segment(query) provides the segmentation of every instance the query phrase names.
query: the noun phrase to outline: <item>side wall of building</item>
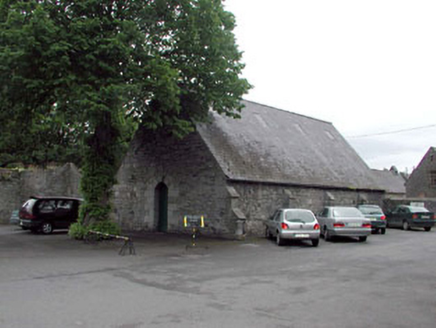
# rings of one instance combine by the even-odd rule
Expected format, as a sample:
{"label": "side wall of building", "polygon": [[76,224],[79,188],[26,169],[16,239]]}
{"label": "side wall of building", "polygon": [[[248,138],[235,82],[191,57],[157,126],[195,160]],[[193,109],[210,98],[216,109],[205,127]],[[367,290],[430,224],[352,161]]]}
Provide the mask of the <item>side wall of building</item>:
{"label": "side wall of building", "polygon": [[366,203],[382,205],[384,192],[378,191],[363,191],[332,189],[326,189],[278,185],[241,182],[234,182],[230,185],[235,189],[239,196],[235,207],[239,208],[246,217],[245,228],[245,233],[259,235],[264,234],[265,222],[273,213],[276,209],[286,207],[311,209],[314,213],[319,212],[323,206],[333,205],[346,206],[355,206],[359,204]]}
{"label": "side wall of building", "polygon": [[202,139],[197,133],[193,133],[181,140],[169,136],[153,134],[142,129],[136,136],[117,176],[118,184],[114,186],[115,220],[120,223],[123,229],[137,231],[154,231],[158,230],[157,185],[164,184],[168,189],[168,200],[167,204],[168,222],[167,231],[172,232],[182,232],[187,230],[183,225],[183,219],[185,215],[205,215],[207,227],[204,232],[214,234],[233,234],[235,229],[235,222],[232,218],[230,204],[231,199],[226,184],[226,178]]}
{"label": "side wall of building", "polygon": [[406,191],[407,197],[436,197],[436,151],[432,147],[422,160],[420,164],[412,173],[410,177],[406,183]]}

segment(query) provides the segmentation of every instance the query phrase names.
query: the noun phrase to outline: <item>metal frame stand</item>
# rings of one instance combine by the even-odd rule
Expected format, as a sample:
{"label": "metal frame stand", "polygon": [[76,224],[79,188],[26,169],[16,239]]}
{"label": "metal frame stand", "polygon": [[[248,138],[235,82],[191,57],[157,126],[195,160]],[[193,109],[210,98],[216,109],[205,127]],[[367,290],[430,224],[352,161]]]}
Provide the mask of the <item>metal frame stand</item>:
{"label": "metal frame stand", "polygon": [[85,238],[85,242],[94,243],[101,239],[102,236],[116,239],[120,240],[124,240],[124,243],[118,254],[122,256],[126,255],[126,251],[128,248],[129,252],[129,255],[136,255],[136,252],[133,243],[132,239],[130,237],[114,235],[109,234],[90,230]]}

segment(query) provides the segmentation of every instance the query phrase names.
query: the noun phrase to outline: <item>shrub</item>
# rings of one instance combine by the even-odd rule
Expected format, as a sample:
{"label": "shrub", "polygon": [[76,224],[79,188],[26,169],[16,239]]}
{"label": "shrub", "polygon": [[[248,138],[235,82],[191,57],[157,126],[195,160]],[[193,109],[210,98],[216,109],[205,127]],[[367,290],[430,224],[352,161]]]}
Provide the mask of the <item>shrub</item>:
{"label": "shrub", "polygon": [[68,235],[72,238],[80,240],[84,239],[87,234],[89,230],[89,228],[82,225],[81,223],[77,222],[72,224],[71,223],[68,233]]}
{"label": "shrub", "polygon": [[[121,229],[118,224],[112,221],[108,220],[104,220],[93,224],[89,226],[83,226],[79,221],[71,225],[69,230],[68,235],[72,238],[80,240],[84,239],[90,230],[113,235],[121,235]],[[101,240],[106,238],[102,237]]]}

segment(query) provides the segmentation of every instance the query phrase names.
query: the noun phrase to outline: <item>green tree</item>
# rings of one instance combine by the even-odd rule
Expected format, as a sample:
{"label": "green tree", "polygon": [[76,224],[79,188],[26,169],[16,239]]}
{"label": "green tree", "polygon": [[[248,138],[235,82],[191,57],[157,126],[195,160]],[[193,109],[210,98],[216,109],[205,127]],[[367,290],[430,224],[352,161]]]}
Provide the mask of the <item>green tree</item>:
{"label": "green tree", "polygon": [[107,219],[110,212],[110,189],[114,183],[121,152],[139,124],[154,130],[162,129],[181,138],[193,130],[195,122],[206,120],[209,109],[225,115],[237,118],[242,107],[240,100],[250,87],[247,81],[239,76],[243,67],[233,34],[235,23],[234,15],[224,10],[221,0],[170,0],[116,1],[112,0],[54,1],[32,0],[26,1],[0,0],[0,65],[1,125],[12,123],[7,135],[2,133],[0,145],[26,143],[37,132],[43,134],[49,142],[46,149],[61,140],[67,145],[84,145],[81,188],[86,202],[82,208],[81,221],[85,226]]}

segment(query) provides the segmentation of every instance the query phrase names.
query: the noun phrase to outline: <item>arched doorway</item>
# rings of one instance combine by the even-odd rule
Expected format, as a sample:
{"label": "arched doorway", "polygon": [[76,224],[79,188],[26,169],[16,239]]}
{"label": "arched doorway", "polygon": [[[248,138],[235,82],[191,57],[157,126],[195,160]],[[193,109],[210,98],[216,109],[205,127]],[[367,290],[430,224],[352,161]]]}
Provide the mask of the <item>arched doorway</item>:
{"label": "arched doorway", "polygon": [[161,182],[155,187],[155,218],[157,222],[157,231],[162,232],[166,232],[168,228],[168,188],[165,183]]}

